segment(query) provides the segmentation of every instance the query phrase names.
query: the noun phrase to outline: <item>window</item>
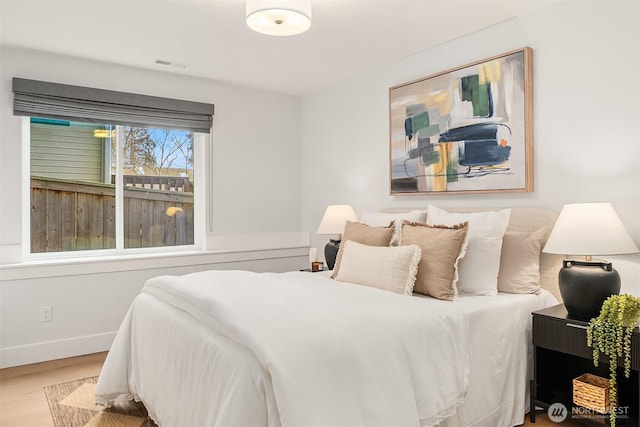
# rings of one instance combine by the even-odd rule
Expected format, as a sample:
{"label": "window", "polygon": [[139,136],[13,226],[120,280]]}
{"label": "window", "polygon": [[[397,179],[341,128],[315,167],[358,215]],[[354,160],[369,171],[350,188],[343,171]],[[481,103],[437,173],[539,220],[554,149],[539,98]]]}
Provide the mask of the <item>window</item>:
{"label": "window", "polygon": [[[179,246],[194,244],[194,132],[178,130],[125,126],[30,118],[30,209],[30,253]],[[122,237],[118,236],[117,218],[122,217]]]}
{"label": "window", "polygon": [[[105,250],[120,252],[191,246],[198,242],[198,212],[204,212],[204,204],[193,192],[202,182],[203,169],[197,160],[212,122],[213,105],[76,87],[14,78],[14,113],[28,117],[30,169],[29,201],[30,205],[30,221],[29,225],[30,253],[34,254]],[[120,105],[113,99],[127,101]]]}
{"label": "window", "polygon": [[[156,247],[194,244],[194,180],[193,153],[194,133],[186,131],[132,127],[120,128],[121,141],[113,141],[121,146],[122,167],[120,175],[123,183],[123,208],[124,248]],[[112,177],[117,175],[114,167]]]}

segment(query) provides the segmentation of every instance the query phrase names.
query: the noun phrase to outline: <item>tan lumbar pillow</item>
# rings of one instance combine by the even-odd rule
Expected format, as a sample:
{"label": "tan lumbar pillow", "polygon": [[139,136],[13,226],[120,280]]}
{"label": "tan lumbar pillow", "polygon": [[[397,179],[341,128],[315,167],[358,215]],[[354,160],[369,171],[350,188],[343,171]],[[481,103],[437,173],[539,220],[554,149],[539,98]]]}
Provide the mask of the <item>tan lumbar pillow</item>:
{"label": "tan lumbar pillow", "polygon": [[421,256],[421,250],[417,245],[399,246],[369,246],[349,240],[343,242],[344,248],[340,269],[335,278],[338,281],[346,282],[373,287],[392,292],[402,294],[411,295],[412,293]]}

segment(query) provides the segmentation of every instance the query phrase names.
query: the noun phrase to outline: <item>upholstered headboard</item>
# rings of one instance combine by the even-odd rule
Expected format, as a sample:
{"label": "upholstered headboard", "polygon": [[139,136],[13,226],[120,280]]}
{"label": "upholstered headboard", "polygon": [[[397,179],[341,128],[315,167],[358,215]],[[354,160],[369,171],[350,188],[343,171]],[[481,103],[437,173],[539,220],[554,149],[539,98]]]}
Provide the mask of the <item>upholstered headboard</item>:
{"label": "upholstered headboard", "polygon": [[[545,208],[513,207],[511,211],[509,224],[507,228],[508,231],[519,231],[532,232],[544,227],[548,227],[548,232],[550,232],[557,218],[558,214],[551,209]],[[560,301],[562,301],[558,286],[557,279],[558,273],[562,265],[563,256],[545,253],[541,253],[540,260],[541,287],[549,291]],[[446,210],[453,212],[469,212],[492,211],[499,210],[503,208],[446,208]],[[411,208],[402,208],[382,209],[381,211],[390,213],[407,212],[416,209],[426,209],[423,207],[413,207]]]}

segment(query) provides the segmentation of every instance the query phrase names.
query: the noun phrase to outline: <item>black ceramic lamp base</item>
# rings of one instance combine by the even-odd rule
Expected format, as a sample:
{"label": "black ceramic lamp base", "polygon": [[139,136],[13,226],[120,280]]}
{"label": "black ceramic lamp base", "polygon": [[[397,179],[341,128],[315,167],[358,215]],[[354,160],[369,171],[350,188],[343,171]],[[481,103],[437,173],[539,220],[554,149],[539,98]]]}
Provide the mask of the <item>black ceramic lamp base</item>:
{"label": "black ceramic lamp base", "polygon": [[588,320],[599,315],[602,304],[609,296],[619,294],[621,286],[620,276],[611,263],[583,261],[564,260],[558,276],[559,289],[569,316],[577,319]]}
{"label": "black ceramic lamp base", "polygon": [[329,270],[333,270],[335,263],[340,244],[340,240],[329,239],[331,240],[325,245],[324,251],[325,259],[327,266]]}

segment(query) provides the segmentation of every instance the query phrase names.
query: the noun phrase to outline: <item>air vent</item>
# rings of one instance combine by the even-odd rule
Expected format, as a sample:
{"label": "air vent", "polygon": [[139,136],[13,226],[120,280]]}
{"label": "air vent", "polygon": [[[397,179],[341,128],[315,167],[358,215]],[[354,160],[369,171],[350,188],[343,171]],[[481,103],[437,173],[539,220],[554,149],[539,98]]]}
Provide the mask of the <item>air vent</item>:
{"label": "air vent", "polygon": [[157,59],[154,63],[161,65],[174,67],[181,68],[187,68],[188,64],[169,61],[165,60]]}

